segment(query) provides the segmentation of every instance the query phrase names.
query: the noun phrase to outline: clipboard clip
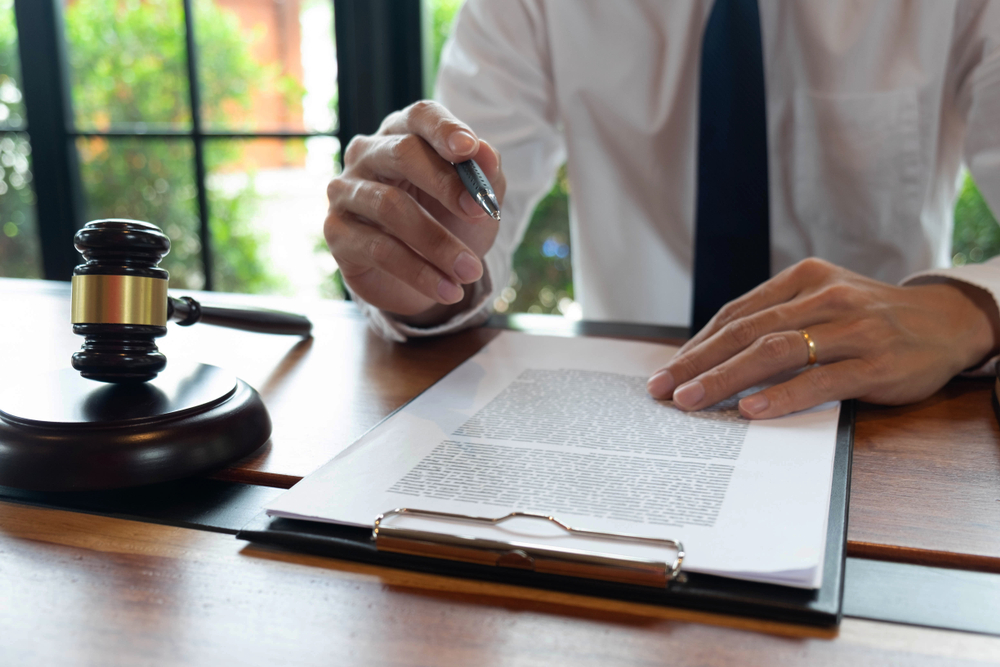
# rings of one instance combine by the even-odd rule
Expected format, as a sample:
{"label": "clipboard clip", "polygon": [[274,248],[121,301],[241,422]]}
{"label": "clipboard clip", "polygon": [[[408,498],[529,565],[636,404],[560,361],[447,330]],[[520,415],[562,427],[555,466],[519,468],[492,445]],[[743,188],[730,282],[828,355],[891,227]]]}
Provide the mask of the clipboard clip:
{"label": "clipboard clip", "polygon": [[[552,516],[533,512],[512,512],[502,517],[492,518],[408,508],[397,508],[379,515],[374,521],[372,535],[376,550],[495,566],[529,570],[540,573],[570,576],[661,588],[665,588],[672,580],[683,582],[685,578],[681,571],[685,552],[680,541],[626,534],[597,532],[572,527]],[[383,524],[388,518],[402,515],[425,518],[453,520],[470,524],[494,526],[515,518],[527,518],[547,521],[573,535],[660,546],[677,552],[673,561],[617,556],[584,550],[541,546],[522,541],[503,541],[405,528],[396,528]]]}

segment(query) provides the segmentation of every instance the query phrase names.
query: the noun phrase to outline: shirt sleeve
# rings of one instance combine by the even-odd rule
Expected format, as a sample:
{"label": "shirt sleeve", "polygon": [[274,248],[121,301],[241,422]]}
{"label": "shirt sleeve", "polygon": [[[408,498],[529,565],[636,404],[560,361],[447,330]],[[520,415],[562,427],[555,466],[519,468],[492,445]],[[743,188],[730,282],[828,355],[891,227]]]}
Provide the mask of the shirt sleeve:
{"label": "shirt sleeve", "polygon": [[[982,289],[991,295],[1000,309],[1000,257],[996,257],[984,263],[924,271],[909,276],[901,282],[902,285],[913,286],[945,282],[951,280],[959,281]],[[997,363],[1000,357],[994,357],[987,360],[980,366],[966,371],[963,375],[968,376],[984,376],[993,375],[996,371]]]}
{"label": "shirt sleeve", "polygon": [[501,224],[496,242],[483,259],[484,275],[478,282],[465,288],[475,290],[469,308],[441,325],[429,328],[410,327],[398,321],[391,315],[355,298],[375,331],[387,339],[403,342],[409,337],[443,334],[482,323],[490,314],[494,301],[508,284],[513,254],[522,239],[535,206],[554,183],[557,170],[565,160],[565,144],[562,137],[551,72],[545,9],[541,2],[530,0],[468,0],[459,12],[450,37],[443,50],[434,97],[500,153],[508,187],[501,208]]}
{"label": "shirt sleeve", "polygon": [[[959,32],[954,60],[958,82],[955,100],[958,112],[967,120],[963,149],[965,163],[995,218],[1000,219],[1000,117],[1000,3],[972,0],[962,4],[959,19]],[[901,284],[914,285],[956,280],[981,288],[991,295],[1000,309],[1000,256],[983,263],[920,272],[906,278]],[[993,357],[979,367],[968,371],[963,375],[982,376],[994,374],[999,357]]]}

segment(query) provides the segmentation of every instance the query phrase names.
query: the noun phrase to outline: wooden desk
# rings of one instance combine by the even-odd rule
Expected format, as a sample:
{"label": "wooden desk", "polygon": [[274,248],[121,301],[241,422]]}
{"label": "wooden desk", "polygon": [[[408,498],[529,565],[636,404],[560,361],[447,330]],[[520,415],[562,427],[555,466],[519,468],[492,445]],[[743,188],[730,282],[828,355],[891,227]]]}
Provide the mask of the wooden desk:
{"label": "wooden desk", "polygon": [[834,632],[426,575],[257,549],[226,535],[0,503],[0,664],[163,665],[535,665],[613,666],[622,665],[953,665],[998,660],[1000,638],[848,619]]}
{"label": "wooden desk", "polygon": [[[262,550],[221,534],[0,503],[0,663],[284,663],[419,664],[854,664],[955,664],[960,660],[1000,660],[1000,638],[847,619],[835,634],[776,624],[424,575]],[[316,323],[315,338],[304,342],[201,326],[172,330],[160,346],[171,360],[188,354],[234,371],[261,391],[276,427],[266,448],[218,476],[252,484],[287,487],[322,464],[391,412],[434,382],[497,334],[487,328],[399,347],[372,336],[350,303],[298,304]],[[860,407],[857,428],[850,513],[849,554],[1000,573],[1000,435],[990,409],[988,381],[956,381],[926,402],[905,408]],[[58,284],[0,280],[0,363],[5,383],[38,367],[64,367],[81,340],[68,330],[68,288]],[[267,299],[235,299],[266,305]]]}

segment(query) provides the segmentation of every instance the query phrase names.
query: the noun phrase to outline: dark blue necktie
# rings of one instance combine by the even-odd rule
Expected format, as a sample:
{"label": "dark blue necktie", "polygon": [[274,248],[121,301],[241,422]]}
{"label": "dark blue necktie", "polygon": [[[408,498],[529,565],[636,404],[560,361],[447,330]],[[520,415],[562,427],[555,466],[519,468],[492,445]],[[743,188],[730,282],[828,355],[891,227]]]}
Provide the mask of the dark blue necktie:
{"label": "dark blue necktie", "polygon": [[692,334],[701,329],[724,304],[770,278],[770,254],[765,93],[759,13],[756,0],[716,0],[705,28],[701,59],[697,188],[692,321]]}

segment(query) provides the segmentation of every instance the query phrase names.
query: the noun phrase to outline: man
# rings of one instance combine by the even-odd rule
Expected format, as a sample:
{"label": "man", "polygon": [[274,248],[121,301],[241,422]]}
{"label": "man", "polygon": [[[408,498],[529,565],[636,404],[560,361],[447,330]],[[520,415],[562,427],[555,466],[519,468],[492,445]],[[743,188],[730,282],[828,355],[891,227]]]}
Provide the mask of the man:
{"label": "man", "polygon": [[[687,410],[699,410],[784,371],[812,365],[790,380],[741,399],[740,410],[748,418],[771,418],[835,399],[856,398],[898,405],[925,398],[962,370],[980,367],[1000,349],[1000,263],[947,269],[952,208],[959,166],[965,161],[994,211],[1000,211],[1000,2],[872,0],[852,3],[777,1],[761,2],[759,24],[765,85],[771,279],[727,304],[649,383],[649,392]],[[713,184],[698,182],[699,86],[705,87],[700,46],[714,3],[580,0],[468,1],[442,57],[437,103],[422,102],[387,117],[376,136],[356,138],[345,150],[345,172],[330,184],[326,238],[348,285],[381,333],[393,339],[441,333],[481,322],[509,273],[510,259],[535,204],[550,186],[558,165],[567,160],[571,183],[574,281],[584,318],[677,324],[690,322],[697,191]],[[501,226],[481,212],[463,188],[450,163],[476,158],[504,203]]]}

